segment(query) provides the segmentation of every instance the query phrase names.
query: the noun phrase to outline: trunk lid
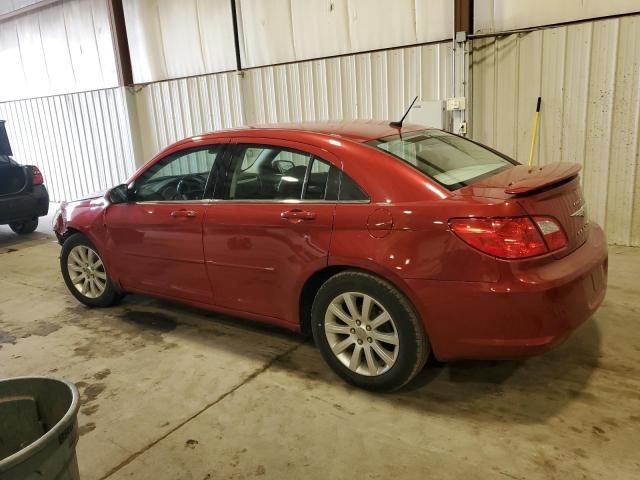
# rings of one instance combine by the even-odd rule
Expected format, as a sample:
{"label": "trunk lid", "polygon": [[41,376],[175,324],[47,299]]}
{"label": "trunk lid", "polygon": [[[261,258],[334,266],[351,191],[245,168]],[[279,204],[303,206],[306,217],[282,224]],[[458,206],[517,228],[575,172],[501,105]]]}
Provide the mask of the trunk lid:
{"label": "trunk lid", "polygon": [[9,141],[5,125],[5,120],[0,120],[0,156],[4,156],[9,157],[13,155],[11,147]]}
{"label": "trunk lid", "polygon": [[0,196],[11,195],[18,193],[25,189],[27,185],[28,175],[25,167],[19,165],[11,158],[12,152],[7,133],[4,120],[0,120]]}
{"label": "trunk lid", "polygon": [[527,214],[532,215],[551,216],[560,222],[567,236],[568,246],[557,254],[563,256],[575,250],[587,240],[589,225],[585,203],[579,181],[578,174],[581,168],[580,164],[554,163],[541,167],[537,167],[530,172],[526,165],[519,165],[474,183],[457,191],[456,195],[501,199],[512,199],[518,202]]}
{"label": "trunk lid", "polygon": [[0,157],[0,196],[11,195],[19,193],[26,189],[28,177],[26,167],[21,166],[8,162],[3,162],[6,158]]}

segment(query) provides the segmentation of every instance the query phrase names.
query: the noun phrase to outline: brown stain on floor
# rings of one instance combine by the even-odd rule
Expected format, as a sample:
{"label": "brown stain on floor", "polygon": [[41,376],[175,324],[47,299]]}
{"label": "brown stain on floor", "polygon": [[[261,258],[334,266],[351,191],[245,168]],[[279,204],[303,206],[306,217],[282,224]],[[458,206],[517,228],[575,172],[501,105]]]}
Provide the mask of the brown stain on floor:
{"label": "brown stain on floor", "polygon": [[92,422],[86,424],[79,427],[78,430],[79,436],[83,436],[88,433],[96,429],[96,424]]}
{"label": "brown stain on floor", "polygon": [[126,310],[120,314],[120,317],[127,322],[143,328],[147,328],[163,332],[169,332],[175,330],[177,326],[177,321],[172,317],[163,313],[146,311],[132,310]]}
{"label": "brown stain on floor", "polygon": [[16,344],[16,336],[12,335],[7,332],[0,331],[0,344],[5,343]]}
{"label": "brown stain on floor", "polygon": [[97,383],[95,384],[89,384],[84,390],[81,395],[81,405],[92,402],[106,389],[106,385],[103,383]]}
{"label": "brown stain on floor", "polygon": [[111,370],[107,368],[108,369],[104,369],[98,372],[93,375],[93,378],[97,380],[102,380],[109,376],[111,374]]}

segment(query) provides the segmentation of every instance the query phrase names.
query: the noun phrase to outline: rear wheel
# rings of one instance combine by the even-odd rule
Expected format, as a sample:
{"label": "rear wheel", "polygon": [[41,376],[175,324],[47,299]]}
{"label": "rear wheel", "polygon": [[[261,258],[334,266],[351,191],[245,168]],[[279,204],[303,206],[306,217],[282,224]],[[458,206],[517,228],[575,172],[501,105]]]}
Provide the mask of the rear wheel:
{"label": "rear wheel", "polygon": [[312,307],[312,327],[314,339],[324,358],[337,374],[350,383],[369,390],[390,391],[400,388],[412,379],[423,367],[429,354],[429,345],[421,322],[412,305],[397,289],[387,282],[370,274],[356,271],[347,271],[330,278],[318,291]]}
{"label": "rear wheel", "polygon": [[38,225],[38,219],[37,219],[22,221],[24,222],[15,222],[9,224],[10,228],[17,234],[29,234],[35,231]]}
{"label": "rear wheel", "polygon": [[72,294],[81,302],[90,307],[104,307],[112,305],[122,298],[122,294],[117,290],[109,276],[103,261],[95,246],[83,235],[78,233],[71,236],[63,243],[60,261],[62,274],[66,285]]}

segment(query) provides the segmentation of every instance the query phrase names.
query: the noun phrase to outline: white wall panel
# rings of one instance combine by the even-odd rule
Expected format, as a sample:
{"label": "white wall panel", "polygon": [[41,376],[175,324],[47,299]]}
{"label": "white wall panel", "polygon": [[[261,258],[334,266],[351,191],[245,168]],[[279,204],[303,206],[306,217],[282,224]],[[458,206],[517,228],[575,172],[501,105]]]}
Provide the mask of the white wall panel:
{"label": "white wall panel", "polygon": [[450,82],[438,80],[450,70],[450,44],[438,44],[334,58],[249,70],[245,75],[245,102],[248,120],[253,123],[264,123],[313,120],[395,118],[401,115],[416,94],[424,100],[442,99],[451,94]]}
{"label": "white wall panel", "polygon": [[138,164],[141,164],[149,160],[159,151],[174,142],[190,136],[245,124],[240,81],[240,76],[236,73],[224,73],[155,83],[129,92],[137,108],[137,122],[135,126],[140,143]]}
{"label": "white wall panel", "polygon": [[6,14],[37,3],[41,0],[0,0],[0,15]]}
{"label": "white wall panel", "polygon": [[607,16],[640,12],[640,3],[636,0],[538,0],[534,2],[528,1],[500,0],[474,0],[474,31],[478,33],[496,32],[543,25],[548,25]]}
{"label": "white wall panel", "polygon": [[310,59],[443,40],[452,37],[453,3],[447,0],[357,0],[237,0],[239,15],[240,45],[243,67],[252,67]]}
{"label": "white wall panel", "polygon": [[249,124],[339,119],[398,119],[416,94],[425,100],[443,99],[452,94],[449,76],[451,69],[450,43],[446,43],[275,66],[252,69],[240,74],[234,72],[183,79],[151,84],[133,93],[137,107],[137,128],[140,133],[142,161],[146,161],[163,148],[179,139],[209,131]]}
{"label": "white wall panel", "polygon": [[0,101],[24,98],[32,98],[71,92],[109,88],[117,85],[117,76],[106,0],[65,0],[58,3],[0,22],[0,63],[2,67],[0,78]]}
{"label": "white wall panel", "polygon": [[235,69],[236,65],[231,5],[229,0],[124,0],[123,5],[128,36],[133,73],[134,83],[144,83],[173,78],[192,76]]}
{"label": "white wall panel", "polygon": [[122,183],[135,169],[134,152],[129,125],[129,112],[124,89],[109,89],[105,90],[18,101],[0,104],[0,118],[8,120],[6,125],[15,158],[21,163],[38,165],[43,172],[50,197],[54,201],[69,200]]}
{"label": "white wall panel", "polygon": [[541,119],[535,160],[540,165],[558,161],[575,162],[583,164],[582,181],[591,219],[605,226],[611,243],[640,245],[640,171],[639,167],[640,104],[640,15],[622,18],[584,23],[503,37],[478,39],[473,42],[472,68],[473,80],[473,108],[472,137],[506,152],[524,164],[528,161],[535,104],[539,94],[542,98]]}

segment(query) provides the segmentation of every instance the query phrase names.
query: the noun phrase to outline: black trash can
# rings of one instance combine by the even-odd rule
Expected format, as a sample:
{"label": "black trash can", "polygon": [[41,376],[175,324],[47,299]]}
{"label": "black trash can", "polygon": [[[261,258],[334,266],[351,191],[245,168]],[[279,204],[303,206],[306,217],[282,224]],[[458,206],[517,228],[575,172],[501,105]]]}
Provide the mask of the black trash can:
{"label": "black trash can", "polygon": [[79,407],[79,396],[77,388],[71,383],[61,380],[43,377],[21,377],[0,381],[0,480],[79,480],[79,476],[75,449],[78,437],[77,415]]}

